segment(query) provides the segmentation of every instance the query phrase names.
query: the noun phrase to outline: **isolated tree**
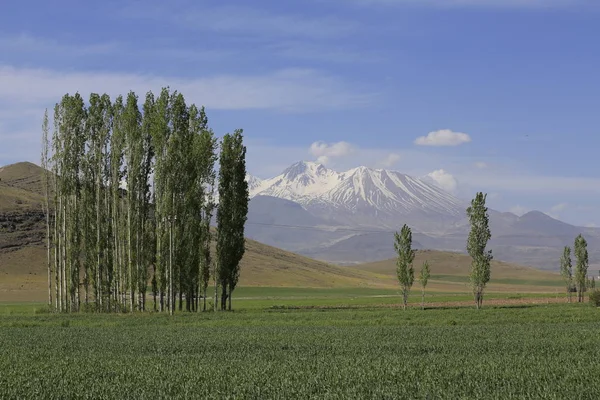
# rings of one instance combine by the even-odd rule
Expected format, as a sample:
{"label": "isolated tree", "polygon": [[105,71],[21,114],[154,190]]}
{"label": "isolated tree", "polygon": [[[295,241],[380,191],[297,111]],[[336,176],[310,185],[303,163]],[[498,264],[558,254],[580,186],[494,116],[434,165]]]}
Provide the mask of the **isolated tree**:
{"label": "isolated tree", "polygon": [[487,242],[491,239],[491,232],[489,226],[489,219],[488,210],[485,204],[487,195],[479,191],[467,209],[467,214],[469,218],[471,229],[468,237],[467,250],[472,259],[470,278],[477,310],[481,308],[483,300],[483,293],[486,286],[490,279],[491,270],[492,250],[486,251]]}
{"label": "isolated tree", "polygon": [[248,184],[245,179],[246,173],[246,165],[245,160],[246,148],[243,144],[242,130],[237,130],[232,134],[226,134],[222,139],[221,144],[219,178],[219,202],[217,212],[217,246],[218,276],[221,287],[221,309],[225,310],[226,302],[229,296],[229,309],[231,309],[231,295],[237,284],[240,272],[240,263],[245,251],[245,245],[244,228],[247,218],[249,195]]}
{"label": "isolated tree", "polygon": [[422,288],[422,309],[424,309],[424,303],[425,291],[430,275],[430,267],[428,261],[425,261],[423,264],[419,274],[419,280],[421,284]]}
{"label": "isolated tree", "polygon": [[402,228],[400,233],[396,232],[394,247],[398,256],[396,265],[398,281],[401,287],[403,302],[403,308],[406,309],[409,293],[414,281],[414,272],[413,263],[415,255],[415,251],[412,247],[412,230],[405,224]]}
{"label": "isolated tree", "polygon": [[48,152],[49,154],[49,139],[48,135],[49,131],[48,110],[46,109],[44,114],[42,126],[42,151],[41,155],[42,177],[43,191],[44,195],[43,210],[45,215],[46,225],[47,255],[48,292],[48,306],[52,308],[52,276],[51,253],[51,239],[52,241],[50,230],[50,186],[49,161]]}
{"label": "isolated tree", "polygon": [[566,286],[568,301],[571,302],[571,291],[573,279],[572,269],[571,250],[570,246],[565,246],[560,261],[560,272]]}
{"label": "isolated tree", "polygon": [[584,293],[586,289],[586,281],[589,264],[587,245],[587,242],[583,236],[580,233],[575,240],[574,247],[574,252],[576,260],[575,273],[575,282],[577,286],[578,296],[578,302],[583,302]]}

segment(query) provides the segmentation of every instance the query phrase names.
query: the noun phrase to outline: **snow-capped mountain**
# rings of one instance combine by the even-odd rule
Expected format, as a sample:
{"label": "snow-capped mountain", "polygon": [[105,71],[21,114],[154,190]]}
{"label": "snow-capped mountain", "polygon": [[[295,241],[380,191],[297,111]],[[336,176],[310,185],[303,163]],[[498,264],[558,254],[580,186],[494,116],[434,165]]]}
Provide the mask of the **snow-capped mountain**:
{"label": "snow-capped mountain", "polygon": [[262,180],[260,178],[253,176],[247,173],[245,179],[248,183],[248,188],[250,193],[252,193],[258,187],[262,184]]}
{"label": "snow-capped mountain", "polygon": [[397,227],[400,222],[417,223],[422,230],[430,230],[434,225],[438,231],[441,225],[462,217],[465,208],[463,202],[436,186],[419,179],[393,171],[360,167],[339,173],[315,162],[298,162],[289,167],[279,176],[261,181],[256,181],[250,192],[251,197],[259,195],[276,197],[297,202],[315,215],[343,224],[384,227]]}
{"label": "snow-capped mountain", "polygon": [[[460,200],[440,188],[427,177],[417,178],[393,171],[360,167],[339,173],[314,162],[298,162],[274,178],[262,180],[248,175],[251,198],[246,234],[253,239],[318,259],[339,263],[367,262],[394,257],[393,232],[399,230],[406,222],[413,230],[414,247],[421,248],[465,252],[469,226],[466,211],[469,202]],[[496,259],[549,269],[555,268],[565,245],[571,245],[576,235],[583,232],[591,248],[600,248],[600,230],[571,226],[539,212],[531,212],[520,217],[510,213],[502,213],[490,209],[490,224],[493,236],[490,245]],[[591,259],[600,260],[600,252],[590,253]]]}

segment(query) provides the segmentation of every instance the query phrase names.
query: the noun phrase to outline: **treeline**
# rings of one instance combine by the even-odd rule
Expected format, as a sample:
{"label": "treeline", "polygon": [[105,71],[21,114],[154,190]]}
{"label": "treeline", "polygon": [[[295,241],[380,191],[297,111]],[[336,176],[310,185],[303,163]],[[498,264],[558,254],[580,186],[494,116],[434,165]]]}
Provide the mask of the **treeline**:
{"label": "treeline", "polygon": [[[53,131],[50,139],[47,111],[44,117],[42,159],[47,229],[48,304],[63,312],[79,311],[83,306],[105,312],[146,311],[146,298],[151,292],[154,310],[172,313],[177,309],[191,311],[206,310],[207,290],[212,276],[215,288],[215,311],[218,306],[217,290],[221,290],[220,309],[231,308],[231,295],[239,278],[239,263],[244,253],[244,228],[248,207],[248,191],[242,129],[223,136],[220,145],[209,126],[205,110],[194,105],[187,105],[183,95],[164,88],[157,97],[149,91],[141,108],[136,94],[131,92],[112,101],[108,95],[91,94],[87,104],[79,94],[64,96],[54,109]],[[216,165],[219,161],[218,202],[216,200]],[[211,231],[211,222],[216,211],[217,231]],[[212,255],[211,244],[216,234],[216,258]]]}

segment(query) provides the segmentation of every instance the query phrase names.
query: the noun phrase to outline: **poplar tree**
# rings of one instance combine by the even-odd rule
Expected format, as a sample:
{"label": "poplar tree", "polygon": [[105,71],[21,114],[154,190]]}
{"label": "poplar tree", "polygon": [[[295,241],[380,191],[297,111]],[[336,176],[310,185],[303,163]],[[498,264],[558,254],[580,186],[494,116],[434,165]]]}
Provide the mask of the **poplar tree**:
{"label": "poplar tree", "polygon": [[566,286],[568,302],[571,302],[571,291],[573,279],[572,269],[571,250],[570,246],[565,246],[560,261],[560,272]]}
{"label": "poplar tree", "polygon": [[141,149],[141,131],[140,126],[141,118],[141,114],[138,107],[138,98],[135,93],[130,92],[127,97],[123,114],[123,126],[125,138],[126,186],[127,237],[127,287],[129,294],[129,311],[132,312],[136,309],[136,292],[139,267],[139,205],[138,198],[140,189],[139,185]]}
{"label": "poplar tree", "polygon": [[221,286],[221,309],[226,310],[226,303],[229,297],[228,307],[231,311],[231,295],[239,280],[240,268],[239,264],[245,252],[245,246],[244,227],[247,217],[249,196],[248,185],[245,179],[246,173],[246,166],[245,162],[246,148],[243,144],[242,130],[236,130],[232,135],[226,134],[222,139],[221,144],[219,178],[219,202],[217,210],[217,241],[218,279]]}
{"label": "poplar tree", "polygon": [[113,105],[113,125],[112,134],[110,140],[110,155],[109,159],[110,169],[111,215],[111,221],[113,268],[115,276],[114,289],[114,296],[118,309],[121,310],[125,307],[125,300],[124,296],[126,291],[124,274],[125,270],[125,258],[126,254],[124,245],[125,239],[125,224],[121,183],[124,178],[124,172],[123,168],[125,141],[125,133],[123,123],[123,116],[124,108],[122,96],[118,96]]}
{"label": "poplar tree", "polygon": [[42,148],[41,157],[42,175],[43,193],[44,195],[43,210],[45,216],[46,228],[47,258],[48,298],[48,306],[52,308],[52,276],[51,253],[51,247],[50,218],[50,189],[49,160],[48,156],[49,150],[49,139],[48,135],[49,131],[48,110],[46,109],[44,114],[42,126]]}
{"label": "poplar tree", "polygon": [[428,261],[424,261],[419,274],[419,280],[421,284],[422,290],[422,309],[424,309],[424,304],[425,290],[428,283],[428,281],[430,277],[430,267]]}
{"label": "poplar tree", "polygon": [[206,304],[207,290],[210,278],[210,270],[212,262],[211,251],[212,234],[211,233],[210,225],[216,205],[214,197],[215,183],[216,174],[215,169],[215,164],[217,160],[217,141],[212,130],[208,129],[207,124],[208,123],[204,108],[201,108],[198,117],[201,131],[199,135],[195,137],[195,145],[196,153],[194,157],[197,163],[199,179],[199,183],[202,189],[203,199],[200,215],[201,222],[200,227],[199,236],[200,255],[199,286],[197,290],[198,295],[202,289],[203,306],[203,310],[206,311]]}
{"label": "poplar tree", "polygon": [[414,272],[413,263],[415,255],[415,251],[412,247],[412,230],[405,224],[402,228],[400,233],[395,232],[395,238],[394,247],[397,254],[398,255],[396,265],[397,276],[401,289],[403,301],[403,309],[406,310],[410,290],[414,282]]}
{"label": "poplar tree", "polygon": [[477,310],[481,308],[483,300],[483,293],[486,286],[490,279],[491,270],[492,250],[486,251],[487,242],[491,239],[491,232],[489,228],[489,219],[488,210],[485,205],[487,194],[484,195],[482,192],[478,192],[467,209],[467,214],[469,218],[471,229],[468,237],[467,250],[472,259],[470,278]]}
{"label": "poplar tree", "polygon": [[168,202],[171,196],[168,196],[169,172],[167,143],[169,140],[171,132],[170,127],[170,96],[167,88],[163,88],[160,95],[156,101],[152,126],[152,144],[155,153],[154,176],[154,203],[156,251],[155,272],[156,289],[159,294],[159,311],[163,311],[165,307],[165,297],[168,282],[169,238],[167,232]]}
{"label": "poplar tree", "polygon": [[587,246],[587,242],[583,236],[580,233],[575,240],[574,247],[574,251],[576,260],[575,275],[575,282],[577,286],[578,296],[578,302],[583,302],[584,294],[586,290],[586,285],[587,273],[589,265],[588,253]]}

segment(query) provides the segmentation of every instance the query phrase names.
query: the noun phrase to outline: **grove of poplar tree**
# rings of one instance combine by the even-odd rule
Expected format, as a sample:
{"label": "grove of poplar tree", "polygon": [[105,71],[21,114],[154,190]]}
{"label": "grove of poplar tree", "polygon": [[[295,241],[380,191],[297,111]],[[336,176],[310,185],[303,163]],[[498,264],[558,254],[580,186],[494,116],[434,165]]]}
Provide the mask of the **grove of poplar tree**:
{"label": "grove of poplar tree", "polygon": [[[225,309],[239,278],[239,265],[244,252],[244,227],[248,206],[248,187],[246,182],[245,149],[241,130],[223,136],[220,146],[208,123],[204,108],[186,104],[183,94],[163,88],[157,98],[149,91],[141,108],[136,94],[131,92],[112,101],[108,95],[91,94],[87,104],[79,94],[64,96],[54,109],[53,133],[49,136],[48,113],[44,115],[42,158],[48,250],[47,264],[49,305],[62,312],[74,312],[85,308],[104,312],[147,311],[146,300],[151,293],[154,311],[174,313],[176,309],[191,311],[206,310],[207,289],[212,275],[216,289],[222,291],[220,309]],[[216,198],[217,160],[219,164],[219,203]],[[211,254],[214,235],[217,251],[216,258]],[[217,218],[216,231],[210,227],[215,213]]]}

